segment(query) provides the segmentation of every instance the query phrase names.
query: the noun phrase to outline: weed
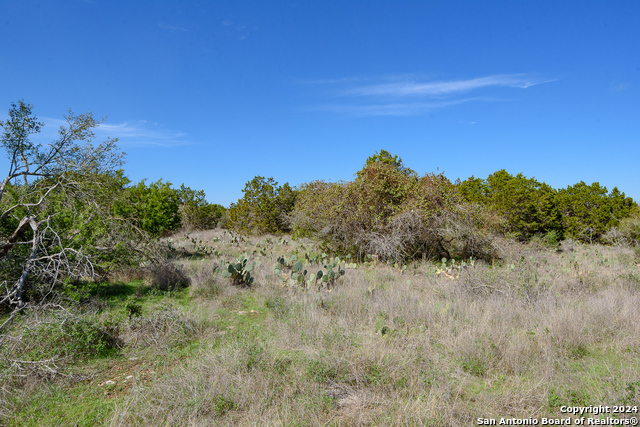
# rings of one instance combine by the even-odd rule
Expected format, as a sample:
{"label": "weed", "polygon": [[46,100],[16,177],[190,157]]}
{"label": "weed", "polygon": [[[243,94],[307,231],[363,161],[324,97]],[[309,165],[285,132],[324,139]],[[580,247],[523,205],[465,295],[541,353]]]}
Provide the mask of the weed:
{"label": "weed", "polygon": [[482,377],[486,375],[487,371],[487,365],[485,361],[479,357],[474,355],[468,355],[463,357],[461,365],[463,370],[464,371],[478,377]]}
{"label": "weed", "polygon": [[124,307],[130,322],[133,317],[140,317],[142,314],[142,306],[136,297],[132,297],[130,296],[127,300]]}
{"label": "weed", "polygon": [[343,373],[339,367],[335,366],[331,366],[327,361],[319,360],[312,359],[307,363],[306,370],[308,377],[314,381],[320,383],[326,383],[330,381],[337,381],[341,380]]}
{"label": "weed", "polygon": [[620,403],[623,405],[636,405],[640,399],[640,380],[638,381],[630,382],[626,384],[625,390],[625,395],[621,398]]}
{"label": "weed", "polygon": [[279,297],[269,298],[265,300],[265,307],[269,308],[273,313],[275,318],[282,320],[288,318],[290,311],[289,301],[282,297],[278,296]]}
{"label": "weed", "polygon": [[238,404],[222,395],[216,395],[211,401],[211,405],[216,415],[220,417],[224,416],[228,411],[236,410],[238,408]]}
{"label": "weed", "polygon": [[562,400],[555,389],[551,389],[547,394],[547,399],[548,405],[550,408],[554,408],[558,407],[562,405]]}
{"label": "weed", "polygon": [[374,386],[383,381],[384,373],[384,369],[379,365],[374,363],[369,367],[366,378],[368,384],[374,385]]}
{"label": "weed", "polygon": [[588,354],[588,350],[584,344],[570,344],[568,347],[569,353],[571,358],[575,359],[579,359],[583,358]]}

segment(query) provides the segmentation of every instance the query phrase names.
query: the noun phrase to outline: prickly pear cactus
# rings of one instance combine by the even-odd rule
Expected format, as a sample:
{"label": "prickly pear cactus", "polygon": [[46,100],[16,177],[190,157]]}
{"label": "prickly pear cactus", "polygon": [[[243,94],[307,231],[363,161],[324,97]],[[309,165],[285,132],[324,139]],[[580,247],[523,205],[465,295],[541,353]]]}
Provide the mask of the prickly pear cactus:
{"label": "prickly pear cactus", "polygon": [[222,272],[223,277],[231,279],[233,284],[239,286],[251,286],[254,281],[254,277],[250,274],[253,270],[255,263],[248,264],[248,258],[240,258],[237,263],[229,263],[226,270]]}

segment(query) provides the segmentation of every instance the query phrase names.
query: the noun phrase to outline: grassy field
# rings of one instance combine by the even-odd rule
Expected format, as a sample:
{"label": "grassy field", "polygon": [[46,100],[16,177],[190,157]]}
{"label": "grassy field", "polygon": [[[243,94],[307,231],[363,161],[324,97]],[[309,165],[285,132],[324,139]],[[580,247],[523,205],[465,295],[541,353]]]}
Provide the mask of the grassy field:
{"label": "grassy field", "polygon": [[[340,259],[344,274],[330,287],[284,285],[274,270],[278,257],[296,255],[310,273],[322,268],[312,260],[320,252],[312,242],[272,236],[244,238],[220,230],[176,235],[167,241],[175,253],[172,261],[190,281],[190,286],[164,291],[153,288],[149,274],[123,273],[114,282],[68,292],[80,303],[64,311],[52,306],[24,314],[0,343],[0,426],[127,426],[131,425],[328,426],[446,426],[477,425],[477,418],[567,418],[561,406],[636,405],[640,403],[640,266],[634,249],[564,243],[560,250],[537,243],[526,245],[505,242],[503,258],[491,264],[468,260],[415,263],[400,267],[372,261],[355,265]],[[255,263],[252,287],[233,286],[219,269],[242,256]],[[596,416],[626,418],[639,414],[604,414]]]}

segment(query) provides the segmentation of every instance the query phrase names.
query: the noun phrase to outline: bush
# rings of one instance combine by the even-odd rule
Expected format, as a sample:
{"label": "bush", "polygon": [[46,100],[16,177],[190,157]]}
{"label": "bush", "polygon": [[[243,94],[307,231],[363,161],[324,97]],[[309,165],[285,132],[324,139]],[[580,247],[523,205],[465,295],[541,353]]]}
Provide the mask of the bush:
{"label": "bush", "polygon": [[[296,236],[318,236],[330,250],[357,255],[374,254],[380,258],[399,262],[425,255],[433,258],[450,257],[453,253],[465,256],[491,256],[495,252],[488,241],[490,232],[488,227],[490,214],[475,215],[472,209],[464,207],[456,188],[444,175],[427,174],[421,177],[403,166],[397,156],[392,157],[384,150],[369,159],[354,181],[345,183],[326,183],[318,180],[300,187],[294,210],[289,218]],[[485,231],[478,233],[471,230],[483,225]]]}
{"label": "bush", "polygon": [[7,376],[34,376],[47,378],[64,374],[67,365],[73,361],[102,355],[121,345],[118,328],[107,327],[91,315],[78,315],[57,305],[45,305],[47,306],[33,308],[6,334],[0,335],[0,373]]}
{"label": "bush", "polygon": [[512,235],[522,242],[527,241],[535,235],[541,235],[554,231],[560,241],[563,237],[563,226],[561,213],[557,204],[557,192],[546,183],[542,183],[532,178],[527,178],[521,173],[514,176],[503,169],[490,175],[484,180],[472,177],[458,185],[459,193],[466,202],[482,204],[492,211],[504,218],[503,231]]}
{"label": "bush", "polygon": [[448,258],[456,257],[461,258],[468,258],[472,257],[489,261],[499,257],[499,247],[494,231],[501,228],[502,223],[501,218],[492,214],[481,205],[477,204],[467,204],[463,203],[446,210],[442,210],[438,215],[435,222],[436,230]]}
{"label": "bush", "polygon": [[281,186],[271,178],[257,176],[252,180],[247,182],[243,190],[244,196],[236,203],[231,205],[228,212],[229,216],[226,226],[231,229],[241,232],[245,232],[253,234],[270,233],[274,234],[289,231],[289,224],[286,218],[287,214],[292,211],[296,198],[297,192],[286,183]]}
{"label": "bush", "polygon": [[178,192],[172,188],[170,182],[163,182],[159,180],[147,186],[144,179],[135,186],[127,189],[128,194],[126,200],[115,204],[113,208],[115,215],[131,220],[141,229],[153,235],[160,235],[177,229],[180,225],[180,217],[179,210],[180,204]]}
{"label": "bush", "polygon": [[635,204],[631,198],[627,197],[616,188],[609,192],[597,182],[590,185],[581,182],[558,191],[558,205],[562,213],[563,223],[567,235],[581,241],[590,243],[599,242],[608,230],[619,225],[621,219],[629,217]]}
{"label": "bush", "polygon": [[294,210],[289,218],[296,235],[317,236],[332,250],[362,255],[368,251],[379,252],[391,258],[399,257],[403,250],[398,245],[403,245],[401,236],[392,237],[391,218],[402,212],[402,206],[417,179],[408,176],[391,163],[374,163],[366,165],[357,175],[356,181],[346,183],[328,183],[317,181],[301,186]]}
{"label": "bush", "polygon": [[182,287],[186,287],[190,284],[190,280],[184,273],[181,267],[175,265],[168,261],[162,261],[150,265],[146,270],[145,283],[150,287],[164,291],[168,291],[175,290]]}
{"label": "bush", "polygon": [[628,244],[632,245],[636,245],[640,244],[640,206],[635,206],[631,212],[629,217],[621,220],[618,229],[622,236]]}
{"label": "bush", "polygon": [[174,344],[187,341],[193,337],[197,331],[195,320],[181,313],[179,309],[169,304],[163,304],[147,316],[132,317],[123,329],[122,338],[127,345],[133,347],[147,347],[151,346],[164,347]]}
{"label": "bush", "polygon": [[298,237],[318,237],[325,241],[328,245],[336,247],[348,247],[352,237],[358,233],[359,229],[354,229],[354,225],[341,219],[350,216],[344,204],[348,184],[340,183],[330,183],[322,181],[313,181],[299,187],[294,209],[288,216],[288,222],[293,230],[293,236]]}
{"label": "bush", "polygon": [[180,188],[177,192],[180,204],[179,210],[181,226],[182,229],[187,231],[194,230],[202,230],[213,229],[224,224],[227,209],[218,204],[209,204],[206,200],[205,194],[203,190],[196,191],[182,184]]}

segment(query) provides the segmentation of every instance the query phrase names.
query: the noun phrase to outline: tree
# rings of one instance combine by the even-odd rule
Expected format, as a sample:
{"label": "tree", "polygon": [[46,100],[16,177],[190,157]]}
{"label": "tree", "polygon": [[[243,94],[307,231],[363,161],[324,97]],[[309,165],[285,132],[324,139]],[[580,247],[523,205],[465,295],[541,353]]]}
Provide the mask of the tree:
{"label": "tree", "polygon": [[482,204],[505,219],[506,231],[510,232],[519,239],[525,241],[537,234],[553,232],[561,239],[563,235],[562,217],[557,205],[557,192],[546,183],[542,183],[533,178],[527,178],[521,173],[514,176],[503,169],[488,176],[486,180],[472,177],[458,185],[458,191],[467,202],[472,203]]}
{"label": "tree", "polygon": [[442,174],[426,174],[421,177],[402,165],[401,159],[383,150],[368,158],[354,181],[343,183],[329,183],[317,181],[300,186],[294,209],[290,216],[295,235],[317,237],[331,250],[362,256],[366,254],[374,254],[381,258],[401,262],[421,256],[437,258],[456,256],[491,257],[490,230],[475,231],[480,226],[486,227],[489,217],[483,209],[464,205],[455,186]]}
{"label": "tree", "polygon": [[[368,157],[363,170],[366,170],[367,167],[376,164],[380,164],[387,165],[400,172],[404,175],[408,177],[417,177],[417,173],[411,169],[405,166],[401,158],[397,155],[391,155],[391,153],[383,149],[373,155]],[[359,176],[362,171],[358,173],[358,177]]]}
{"label": "tree", "polygon": [[200,230],[212,229],[222,224],[226,213],[226,208],[218,204],[211,204],[206,201],[206,196],[203,190],[193,190],[183,184],[177,191],[180,205],[181,226],[183,230],[199,229]]}
{"label": "tree", "polygon": [[252,233],[277,233],[289,230],[285,216],[293,210],[297,192],[287,183],[281,186],[271,177],[267,178],[256,176],[251,181],[247,182],[243,190],[244,196],[229,208],[229,218],[228,227],[237,230]]}
{"label": "tree", "polygon": [[137,185],[126,189],[127,197],[114,205],[114,213],[130,221],[142,230],[154,236],[176,230],[180,225],[180,203],[178,191],[172,188],[170,182],[165,182],[161,179],[146,186],[146,179],[142,179]]}
{"label": "tree", "polygon": [[621,219],[629,217],[635,204],[633,200],[622,193],[616,187],[609,193],[606,188],[595,182],[589,185],[582,181],[574,185],[558,191],[558,202],[563,218],[564,225],[569,236],[583,241],[592,243],[599,240],[606,231],[613,227],[618,225]]}
{"label": "tree", "polygon": [[[90,143],[94,136],[93,129],[100,124],[91,113],[75,115],[71,112],[65,117],[66,124],[60,127],[57,139],[44,147],[31,141],[30,136],[39,133],[43,125],[32,112],[32,106],[21,101],[11,105],[8,119],[0,122],[3,131],[0,144],[6,151],[9,162],[8,174],[0,183],[0,267],[1,281],[0,307],[10,307],[14,315],[26,305],[25,295],[37,286],[50,287],[69,278],[93,278],[95,274],[95,260],[83,239],[77,239],[78,234],[87,237],[90,232],[86,224],[103,224],[109,208],[109,200],[103,200],[118,183],[116,169],[122,165],[123,153],[118,151],[114,139],[95,146]],[[95,239],[94,243],[99,245],[110,238],[107,232]],[[94,250],[100,251],[107,248],[95,246]]]}

